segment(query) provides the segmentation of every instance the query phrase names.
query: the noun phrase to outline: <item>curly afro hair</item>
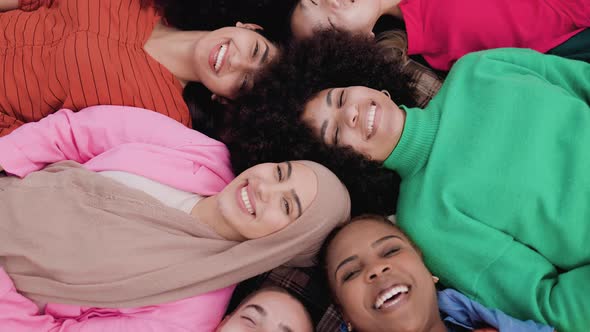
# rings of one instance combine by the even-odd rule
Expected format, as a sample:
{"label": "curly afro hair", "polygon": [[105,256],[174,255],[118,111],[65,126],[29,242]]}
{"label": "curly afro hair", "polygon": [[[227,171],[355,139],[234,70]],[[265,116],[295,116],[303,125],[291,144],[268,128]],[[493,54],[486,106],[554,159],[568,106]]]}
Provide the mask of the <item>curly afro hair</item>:
{"label": "curly afro hair", "polygon": [[226,26],[233,26],[239,21],[246,23],[255,23],[261,25],[264,29],[266,38],[274,42],[285,42],[290,36],[289,26],[285,20],[297,0],[171,0],[141,0],[145,2],[151,2],[160,12],[168,24],[182,30],[214,30]]}
{"label": "curly afro hair", "polygon": [[403,72],[399,63],[386,60],[382,51],[373,41],[364,37],[337,31],[321,31],[308,40],[293,41],[285,51],[280,61],[271,66],[260,78],[255,91],[242,99],[239,111],[233,114],[221,137],[230,149],[234,169],[238,173],[253,165],[264,162],[277,162],[296,159],[307,159],[322,163],[336,174],[348,188],[352,198],[352,214],[367,213],[391,214],[395,212],[400,178],[395,172],[383,169],[379,163],[372,161],[348,147],[329,147],[315,137],[310,129],[301,119],[305,104],[319,92],[329,87],[356,86],[366,86],[378,90],[387,89],[396,102],[409,106],[415,106],[414,90],[410,76]]}

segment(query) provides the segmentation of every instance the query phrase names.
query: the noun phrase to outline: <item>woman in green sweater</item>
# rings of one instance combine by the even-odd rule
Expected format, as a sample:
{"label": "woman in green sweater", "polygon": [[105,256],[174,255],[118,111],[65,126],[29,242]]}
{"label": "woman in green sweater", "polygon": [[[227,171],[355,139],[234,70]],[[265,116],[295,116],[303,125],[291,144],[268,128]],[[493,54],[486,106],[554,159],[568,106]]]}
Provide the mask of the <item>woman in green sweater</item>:
{"label": "woman in green sweater", "polygon": [[[335,74],[322,77],[329,83],[308,96],[299,95],[304,101],[288,111],[271,103],[275,112],[290,112],[296,116],[293,126],[302,126],[300,144],[294,142],[287,150],[309,155],[320,162],[332,163],[303,137],[308,134],[321,141],[317,146],[330,146],[345,153],[351,149],[401,175],[397,208],[398,225],[422,248],[427,265],[446,286],[455,288],[488,307],[498,308],[517,318],[537,320],[555,326],[558,331],[590,331],[590,158],[590,64],[541,54],[527,49],[498,49],[466,55],[456,63],[439,92],[425,109],[397,106],[383,86],[354,86],[354,79],[348,78],[345,82]],[[299,68],[298,78],[317,71],[314,65],[326,63],[316,59]],[[308,87],[314,85],[314,81],[305,81]],[[264,128],[258,121],[257,130]]]}

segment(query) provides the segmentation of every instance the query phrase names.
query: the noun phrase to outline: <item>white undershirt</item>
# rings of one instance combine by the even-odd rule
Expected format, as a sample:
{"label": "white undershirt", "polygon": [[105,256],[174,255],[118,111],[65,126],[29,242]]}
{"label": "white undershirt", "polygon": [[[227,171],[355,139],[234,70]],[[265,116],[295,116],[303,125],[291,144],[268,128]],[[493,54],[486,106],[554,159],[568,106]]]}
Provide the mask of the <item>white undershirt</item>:
{"label": "white undershirt", "polygon": [[136,174],[119,171],[100,171],[99,174],[114,180],[131,188],[140,190],[155,198],[163,204],[169,207],[177,209],[190,214],[194,206],[204,197],[197,194],[180,190]]}

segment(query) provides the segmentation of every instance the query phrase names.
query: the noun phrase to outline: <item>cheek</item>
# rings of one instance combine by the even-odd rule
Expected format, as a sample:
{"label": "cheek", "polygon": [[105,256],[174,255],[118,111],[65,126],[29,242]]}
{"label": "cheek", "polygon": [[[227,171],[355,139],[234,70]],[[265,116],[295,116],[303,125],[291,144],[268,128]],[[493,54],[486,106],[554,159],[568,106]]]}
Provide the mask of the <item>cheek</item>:
{"label": "cheek", "polygon": [[279,231],[285,228],[290,223],[290,219],[281,211],[266,211],[263,216],[259,219],[257,223],[261,231],[267,233],[262,236],[264,236]]}
{"label": "cheek", "polygon": [[[364,293],[362,287],[359,287],[358,282],[356,282],[348,286],[341,288],[341,293],[339,297],[342,306],[345,312],[349,319],[354,320],[352,322],[365,320],[367,313],[363,305],[364,301]],[[359,326],[358,323],[353,325]]]}

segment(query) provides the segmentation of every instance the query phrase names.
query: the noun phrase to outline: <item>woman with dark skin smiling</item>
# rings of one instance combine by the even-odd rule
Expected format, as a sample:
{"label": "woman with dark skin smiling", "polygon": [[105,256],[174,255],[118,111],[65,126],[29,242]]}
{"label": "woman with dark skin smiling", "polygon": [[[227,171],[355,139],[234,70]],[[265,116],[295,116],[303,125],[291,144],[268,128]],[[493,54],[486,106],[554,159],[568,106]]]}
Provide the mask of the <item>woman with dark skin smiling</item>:
{"label": "woman with dark skin smiling", "polygon": [[[424,109],[409,106],[397,101],[399,92],[373,77],[374,73],[346,75],[351,59],[345,58],[336,66],[324,66],[337,51],[320,47],[319,38],[301,45],[301,52],[309,58],[282,64],[286,73],[293,73],[288,68],[298,68],[292,82],[284,81],[279,70],[276,74],[275,93],[289,103],[284,105],[271,97],[271,105],[256,112],[257,131],[282,131],[290,133],[290,147],[298,156],[329,164],[349,163],[351,150],[366,161],[374,161],[401,177],[401,185],[389,187],[399,195],[396,205],[398,224],[422,250],[426,264],[444,283],[489,307],[497,308],[517,318],[532,319],[555,326],[560,331],[580,331],[590,329],[590,288],[586,282],[590,276],[590,255],[586,248],[589,220],[590,159],[587,150],[590,139],[590,64],[522,49],[497,49],[466,55],[454,66],[438,94]],[[279,143],[265,142],[259,155],[253,148],[251,162],[260,155],[278,157],[281,153]],[[357,167],[341,168],[335,172],[342,178],[364,179],[360,161]],[[263,123],[271,120],[281,126],[269,129]],[[321,148],[340,150],[340,155],[336,152],[322,153]],[[362,53],[345,45],[348,51]],[[248,139],[245,128],[242,142]]]}
{"label": "woman with dark skin smiling", "polygon": [[278,48],[258,32],[261,26],[238,22],[233,26],[210,31],[183,31],[164,23],[158,11],[147,1],[143,6],[140,0],[81,1],[77,0],[22,0],[19,9],[0,14],[0,28],[6,33],[0,34],[0,61],[4,64],[0,68],[0,136],[5,135],[24,123],[38,120],[62,108],[76,110],[95,105],[121,105],[145,108],[164,114],[188,126],[192,124],[191,115],[183,98],[184,88],[190,83],[199,83],[209,90],[209,98],[225,103],[252,89],[257,73],[278,55]]}
{"label": "woman with dark skin smiling", "polygon": [[368,215],[354,218],[349,224],[337,228],[329,235],[324,245],[320,256],[330,290],[346,321],[348,331],[373,332],[410,332],[489,331],[512,332],[525,331],[550,332],[554,330],[550,327],[529,321],[523,322],[508,316],[498,310],[490,310],[451,289],[437,292],[435,285],[438,281],[423,263],[420,251],[399,228],[383,217]]}

